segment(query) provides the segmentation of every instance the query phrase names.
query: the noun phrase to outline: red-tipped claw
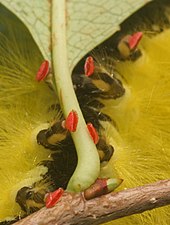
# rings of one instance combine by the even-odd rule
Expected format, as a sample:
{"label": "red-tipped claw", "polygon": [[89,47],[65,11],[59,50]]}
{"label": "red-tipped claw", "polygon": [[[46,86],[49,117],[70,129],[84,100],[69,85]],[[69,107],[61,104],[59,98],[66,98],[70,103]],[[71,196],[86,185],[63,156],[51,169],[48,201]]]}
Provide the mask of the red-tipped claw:
{"label": "red-tipped claw", "polygon": [[65,128],[71,132],[75,132],[77,128],[78,120],[78,116],[76,111],[72,110],[67,117],[65,121],[65,125],[64,123]]}
{"label": "red-tipped claw", "polygon": [[47,76],[49,72],[49,61],[45,60],[41,65],[36,75],[36,80],[39,82],[45,79]]}
{"label": "red-tipped claw", "polygon": [[87,56],[84,66],[84,71],[86,76],[91,76],[94,72],[95,64],[94,66],[94,61],[93,57],[89,56],[88,58]]}
{"label": "red-tipped claw", "polygon": [[136,48],[140,41],[143,35],[143,33],[141,32],[137,32],[135,33],[129,37],[128,43],[130,50],[132,50]]}
{"label": "red-tipped claw", "polygon": [[46,208],[50,208],[54,207],[61,197],[63,195],[64,191],[62,188],[58,188],[56,191],[48,193],[46,197],[45,198],[45,202]]}
{"label": "red-tipped claw", "polygon": [[99,140],[99,137],[97,132],[92,123],[88,123],[87,126],[89,133],[95,144],[97,144]]}

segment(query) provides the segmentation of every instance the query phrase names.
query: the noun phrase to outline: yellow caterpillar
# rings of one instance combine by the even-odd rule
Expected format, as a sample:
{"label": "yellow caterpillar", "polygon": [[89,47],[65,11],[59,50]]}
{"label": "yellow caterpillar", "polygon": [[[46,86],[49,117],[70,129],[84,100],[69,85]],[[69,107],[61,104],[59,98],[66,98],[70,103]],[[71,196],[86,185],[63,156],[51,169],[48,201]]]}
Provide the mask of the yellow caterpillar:
{"label": "yellow caterpillar", "polygon": [[[116,69],[122,77],[122,81],[126,91],[124,96],[116,100],[104,100],[105,106],[104,111],[116,122],[117,130],[112,125],[105,131],[109,139],[115,150],[112,158],[108,165],[115,168],[119,176],[124,180],[119,190],[130,187],[134,187],[159,180],[169,178],[170,172],[170,166],[169,162],[170,152],[170,81],[169,77],[170,71],[170,48],[169,43],[170,31],[167,30],[151,38],[144,36],[139,46],[142,54],[136,61],[124,61],[113,63]],[[47,167],[39,163],[45,160],[51,160],[51,156],[52,152],[37,144],[36,137],[38,131],[46,127],[46,123],[50,122],[53,118],[57,119],[56,111],[49,109],[51,105],[56,104],[56,96],[45,83],[38,84],[35,80],[35,74],[42,60],[41,55],[31,39],[29,41],[29,47],[25,44],[18,44],[14,33],[11,32],[13,38],[11,39],[0,33],[0,40],[0,109],[0,188],[1,192],[0,199],[0,222],[6,220],[10,220],[18,216],[22,216],[23,212],[15,200],[16,195],[18,190],[25,186],[32,186],[34,183],[42,180],[43,176],[47,171]],[[163,207],[163,208],[152,210],[139,215],[135,215],[110,222],[107,224],[126,225],[170,225],[170,207]],[[38,183],[43,187],[47,189],[52,185],[46,181]],[[106,71],[108,70],[107,65],[102,65]],[[30,44],[33,52],[25,50],[30,49]],[[10,48],[10,53],[5,50]]]}

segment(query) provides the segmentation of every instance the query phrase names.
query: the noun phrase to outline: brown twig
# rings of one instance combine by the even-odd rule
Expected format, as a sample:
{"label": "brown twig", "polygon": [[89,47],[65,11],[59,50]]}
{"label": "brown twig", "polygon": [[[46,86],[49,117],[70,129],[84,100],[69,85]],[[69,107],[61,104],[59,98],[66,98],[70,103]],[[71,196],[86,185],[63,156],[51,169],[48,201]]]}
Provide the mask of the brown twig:
{"label": "brown twig", "polygon": [[163,206],[170,204],[170,180],[163,180],[152,184],[143,186],[131,189],[129,189],[115,193],[113,192],[109,194],[87,201],[84,199],[83,194],[75,194],[65,193],[55,207],[48,209],[44,208],[20,221],[14,224],[17,225],[72,225],[96,225],[105,222],[123,217],[134,214],[144,212],[144,211]]}

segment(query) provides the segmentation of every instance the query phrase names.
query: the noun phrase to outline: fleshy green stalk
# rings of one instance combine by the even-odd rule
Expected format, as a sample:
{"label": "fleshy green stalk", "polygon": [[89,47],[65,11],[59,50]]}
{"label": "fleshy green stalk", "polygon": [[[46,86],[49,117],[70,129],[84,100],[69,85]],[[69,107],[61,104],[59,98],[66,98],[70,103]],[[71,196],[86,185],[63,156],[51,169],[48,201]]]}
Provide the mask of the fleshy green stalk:
{"label": "fleshy green stalk", "polygon": [[54,72],[55,80],[56,85],[60,103],[65,117],[73,110],[77,112],[78,116],[78,124],[76,132],[72,133],[72,137],[75,145],[78,157],[78,163],[75,171],[69,182],[67,189],[68,191],[77,192],[82,191],[87,188],[94,183],[98,176],[100,171],[100,163],[98,153],[96,147],[91,138],[89,134],[76,97],[73,87],[70,74],[67,56],[66,26],[66,0],[53,0],[52,3],[52,55]]}

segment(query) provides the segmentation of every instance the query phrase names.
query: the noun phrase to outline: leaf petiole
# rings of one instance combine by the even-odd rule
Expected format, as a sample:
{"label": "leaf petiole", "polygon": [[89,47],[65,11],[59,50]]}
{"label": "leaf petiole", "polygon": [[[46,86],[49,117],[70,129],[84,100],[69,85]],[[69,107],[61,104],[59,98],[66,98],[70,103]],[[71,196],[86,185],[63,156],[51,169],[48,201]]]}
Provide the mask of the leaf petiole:
{"label": "leaf petiole", "polygon": [[95,145],[88,132],[87,127],[78,103],[73,87],[71,77],[71,73],[69,70],[67,52],[66,29],[66,0],[53,0],[52,3],[52,56],[55,82],[57,89],[59,100],[65,117],[73,110],[77,112],[79,120],[76,131],[77,132],[71,133],[76,148],[78,159],[78,163],[76,168],[67,186],[67,190],[73,192],[79,192],[84,190],[94,183],[99,175],[100,171],[100,162],[97,150]]}

